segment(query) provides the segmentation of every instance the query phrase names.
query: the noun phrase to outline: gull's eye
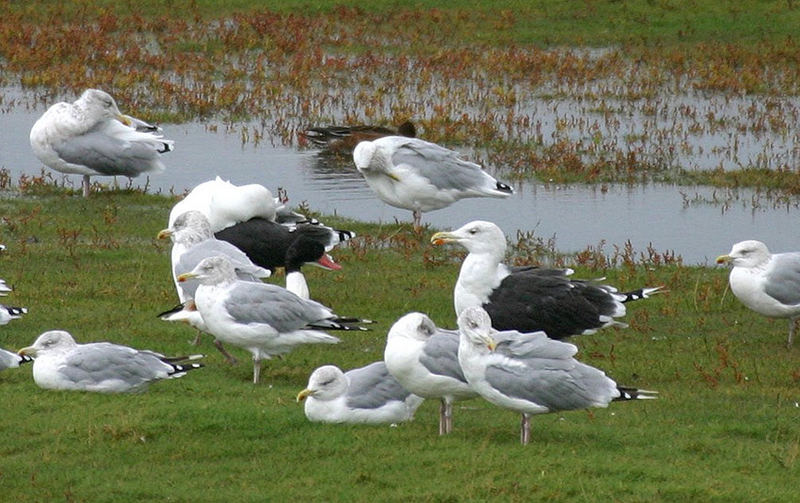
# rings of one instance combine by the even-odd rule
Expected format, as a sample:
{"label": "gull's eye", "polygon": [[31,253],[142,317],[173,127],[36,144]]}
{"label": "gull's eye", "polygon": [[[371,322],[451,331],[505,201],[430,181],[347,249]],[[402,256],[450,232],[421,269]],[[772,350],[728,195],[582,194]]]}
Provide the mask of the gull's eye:
{"label": "gull's eye", "polygon": [[334,382],[334,378],[327,380],[321,383],[320,385],[322,386],[326,386]]}
{"label": "gull's eye", "polygon": [[476,228],[471,228],[468,232],[473,235],[477,233],[478,231],[478,229]]}

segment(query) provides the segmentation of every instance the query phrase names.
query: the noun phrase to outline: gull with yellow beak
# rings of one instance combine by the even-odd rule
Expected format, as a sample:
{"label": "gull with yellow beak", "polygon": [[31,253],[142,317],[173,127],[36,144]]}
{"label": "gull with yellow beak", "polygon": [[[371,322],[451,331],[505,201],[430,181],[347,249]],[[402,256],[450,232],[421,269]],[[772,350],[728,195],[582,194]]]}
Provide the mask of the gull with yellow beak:
{"label": "gull with yellow beak", "polygon": [[434,245],[453,243],[463,246],[469,253],[463,262],[454,290],[454,306],[457,317],[468,307],[483,307],[491,317],[495,329],[502,330],[518,330],[524,332],[544,331],[551,339],[562,339],[574,335],[591,334],[602,328],[613,326],[625,327],[625,323],[615,320],[626,314],[626,302],[647,298],[658,291],[660,287],[642,288],[627,292],[618,292],[615,287],[596,281],[571,279],[572,269],[546,269],[533,266],[521,267],[510,267],[502,263],[507,250],[506,239],[501,229],[492,222],[478,220],[470,222],[451,232],[437,232],[430,239]]}
{"label": "gull with yellow beak", "polygon": [[310,421],[332,423],[396,423],[413,420],[414,412],[424,400],[404,388],[389,372],[384,362],[375,362],[366,366],[345,372],[333,365],[327,365],[317,368],[309,377],[308,386],[297,394],[297,402],[305,401],[304,410],[306,416]]}
{"label": "gull with yellow beak", "polygon": [[33,357],[33,378],[38,386],[45,389],[86,391],[108,393],[133,392],[143,391],[151,382],[181,377],[189,371],[203,367],[202,363],[193,363],[204,355],[194,355],[170,357],[148,350],[139,350],[126,346],[103,342],[78,344],[68,332],[61,330],[53,330],[42,333],[31,346],[20,349],[18,354]]}
{"label": "gull with yellow beak", "polygon": [[458,353],[459,363],[470,386],[486,400],[498,406],[522,413],[521,432],[521,444],[528,444],[530,437],[530,415],[595,407],[605,407],[612,401],[656,398],[656,392],[631,388],[620,387],[602,371],[574,359],[577,349],[574,345],[549,339],[543,332],[523,333],[512,331],[499,332],[493,329],[489,315],[481,307],[471,307],[462,312],[458,319],[460,337]]}
{"label": "gull with yellow beak", "polygon": [[87,89],[74,103],[60,102],[53,105],[37,120],[30,132],[30,143],[35,156],[49,168],[67,174],[83,174],[82,188],[84,198],[89,196],[90,176],[125,176],[131,178],[147,172],[162,172],[165,168],[160,158],[162,154],[173,150],[173,141],[163,139],[159,128],[120,112],[114,99],[106,92],[96,89]]}
{"label": "gull with yellow beak", "polygon": [[735,296],[748,308],[767,317],[789,319],[789,331],[786,348],[792,348],[796,321],[800,316],[800,252],[791,252],[772,254],[764,243],[756,240],[747,240],[734,244],[729,254],[718,256],[715,262],[732,266],[729,278],[730,287]]}

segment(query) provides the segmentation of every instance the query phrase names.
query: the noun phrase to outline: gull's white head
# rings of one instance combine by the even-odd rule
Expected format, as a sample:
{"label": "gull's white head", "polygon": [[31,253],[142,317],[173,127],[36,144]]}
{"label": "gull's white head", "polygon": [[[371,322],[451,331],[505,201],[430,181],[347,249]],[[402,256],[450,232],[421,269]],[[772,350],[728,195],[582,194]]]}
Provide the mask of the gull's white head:
{"label": "gull's white head", "polygon": [[425,314],[417,312],[412,312],[405,315],[399,319],[393,324],[388,333],[387,338],[403,338],[420,341],[425,341],[436,333],[436,326],[432,320]]}
{"label": "gull's white head", "polygon": [[179,215],[174,221],[172,226],[159,232],[158,238],[163,239],[169,237],[175,243],[182,244],[188,246],[210,239],[213,235],[208,220],[204,214],[198,211],[190,210]]}
{"label": "gull's white head", "polygon": [[177,279],[179,283],[191,279],[198,279],[201,285],[214,285],[228,282],[236,280],[236,274],[234,266],[228,258],[221,256],[216,256],[203,259],[192,271],[179,275]]}
{"label": "gull's white head", "polygon": [[369,169],[377,150],[377,145],[371,141],[363,141],[357,144],[353,152],[353,160],[358,170]]}
{"label": "gull's white head", "polygon": [[752,268],[760,267],[765,265],[769,262],[771,255],[767,247],[763,242],[755,240],[746,240],[734,244],[730,252],[726,255],[722,255],[716,258],[717,264],[728,264],[735,267]]}
{"label": "gull's white head", "polygon": [[48,352],[57,351],[65,351],[74,347],[77,345],[71,334],[62,330],[54,330],[42,333],[35,341],[33,345],[23,348],[17,352],[21,355],[36,357]]}
{"label": "gull's white head", "polygon": [[487,312],[483,308],[475,306],[466,309],[458,316],[458,326],[462,341],[466,340],[470,344],[478,351],[487,353],[495,349],[496,343],[493,337],[495,331],[492,327],[490,318]]}
{"label": "gull's white head", "polygon": [[130,120],[125,118],[120,112],[114,99],[107,93],[98,89],[86,89],[75,103],[76,105],[85,110],[89,117],[102,118],[115,118],[128,125]]}
{"label": "gull's white head", "polygon": [[305,389],[298,393],[296,400],[299,402],[310,396],[318,400],[325,401],[333,400],[344,394],[348,387],[347,377],[338,367],[331,365],[326,365],[316,369],[309,377],[308,385]]}
{"label": "gull's white head", "polygon": [[505,237],[501,229],[495,224],[491,222],[478,220],[470,222],[455,231],[435,233],[431,238],[431,242],[435,245],[439,245],[447,243],[456,243],[466,248],[470,253],[499,255],[501,259],[506,250],[506,242]]}

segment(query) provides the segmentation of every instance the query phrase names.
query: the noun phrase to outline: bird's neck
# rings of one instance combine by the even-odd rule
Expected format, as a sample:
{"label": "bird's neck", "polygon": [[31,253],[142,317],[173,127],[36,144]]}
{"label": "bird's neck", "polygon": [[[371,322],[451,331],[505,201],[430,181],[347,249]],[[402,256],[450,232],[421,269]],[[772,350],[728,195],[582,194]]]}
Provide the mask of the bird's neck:
{"label": "bird's neck", "polygon": [[286,289],[300,297],[307,300],[310,298],[309,290],[304,276],[301,271],[291,271],[286,273]]}

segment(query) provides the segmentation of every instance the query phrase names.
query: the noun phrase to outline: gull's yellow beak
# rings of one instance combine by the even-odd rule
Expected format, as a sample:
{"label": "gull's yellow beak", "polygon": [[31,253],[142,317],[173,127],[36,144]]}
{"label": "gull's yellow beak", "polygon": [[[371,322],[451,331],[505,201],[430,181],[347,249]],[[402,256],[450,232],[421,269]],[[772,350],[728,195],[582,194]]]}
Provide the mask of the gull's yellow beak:
{"label": "gull's yellow beak", "polygon": [[132,124],[132,122],[129,117],[123,114],[118,114],[117,116],[116,114],[117,121],[118,120],[125,125],[130,127]]}
{"label": "gull's yellow beak", "polygon": [[196,278],[199,275],[190,272],[189,273],[185,273],[178,276],[177,279],[178,282],[184,282],[190,279]]}
{"label": "gull's yellow beak", "polygon": [[313,394],[313,391],[307,388],[299,392],[297,396],[296,395],[296,400],[298,403],[304,400],[309,396]]}
{"label": "gull's yellow beak", "polygon": [[454,241],[456,240],[451,233],[447,232],[436,232],[431,238],[431,243],[434,245],[440,245]]}
{"label": "gull's yellow beak", "polygon": [[725,254],[727,255],[722,255],[717,257],[715,261],[716,261],[717,264],[725,264],[729,263],[732,259],[729,255]]}
{"label": "gull's yellow beak", "polygon": [[495,350],[497,345],[495,340],[492,337],[488,336],[486,338],[486,344],[490,351],[494,351]]}
{"label": "gull's yellow beak", "polygon": [[158,240],[159,239],[165,239],[169,238],[172,234],[172,230],[168,228],[165,229],[161,230],[157,235]]}
{"label": "gull's yellow beak", "polygon": [[28,356],[35,357],[37,354],[37,349],[32,346],[28,346],[30,347],[25,347],[18,350],[17,354],[21,356]]}

